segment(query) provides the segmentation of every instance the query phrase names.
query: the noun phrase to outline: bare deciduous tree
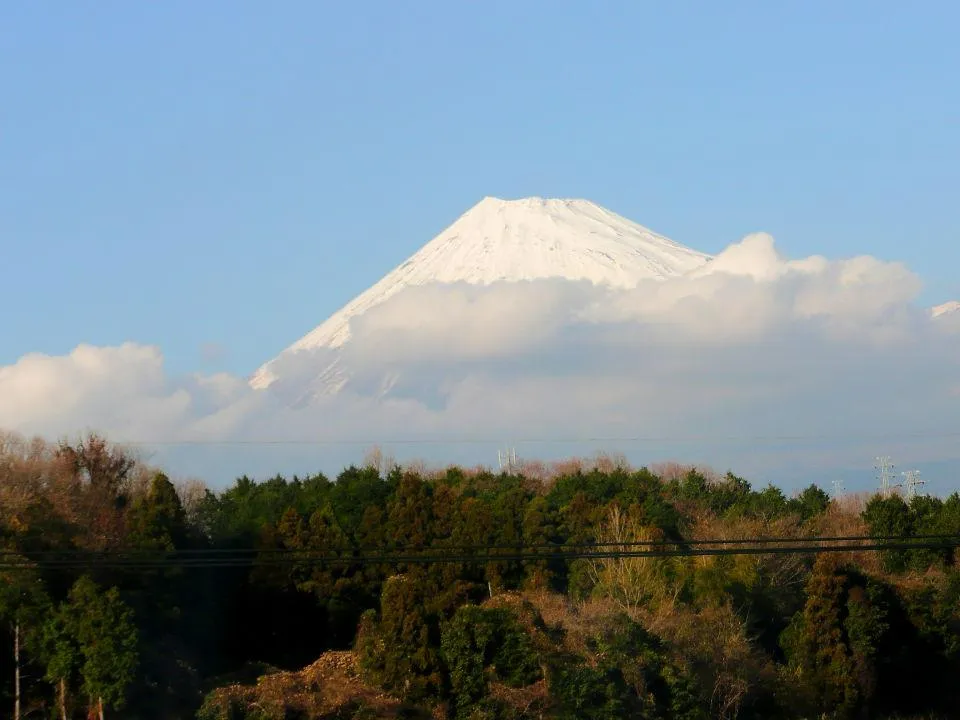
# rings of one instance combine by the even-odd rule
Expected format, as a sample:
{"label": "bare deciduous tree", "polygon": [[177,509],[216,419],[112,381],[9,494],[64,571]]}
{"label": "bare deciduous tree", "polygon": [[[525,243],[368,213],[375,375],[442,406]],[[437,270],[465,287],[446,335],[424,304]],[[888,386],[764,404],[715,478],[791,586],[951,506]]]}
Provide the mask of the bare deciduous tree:
{"label": "bare deciduous tree", "polygon": [[209,492],[208,488],[204,482],[198,479],[192,478],[179,481],[176,485],[176,490],[188,522],[192,525],[199,527],[203,525],[199,516],[200,510],[203,502]]}
{"label": "bare deciduous tree", "polygon": [[608,473],[620,470],[630,471],[630,465],[626,457],[623,453],[610,453],[602,451],[597,451],[591,468],[601,472]]}
{"label": "bare deciduous tree", "polygon": [[[679,594],[670,579],[669,559],[652,557],[618,557],[594,559],[589,566],[594,584],[628,614],[635,615],[642,610],[653,612],[672,606]],[[644,526],[614,503],[610,508],[597,536],[599,542],[605,544],[605,550],[624,552],[649,549],[630,544],[649,542],[662,539],[663,535],[658,529]]]}
{"label": "bare deciduous tree", "polygon": [[364,456],[363,467],[374,469],[381,475],[390,472],[397,464],[395,458],[391,455],[385,454],[382,448],[378,445],[374,445]]}

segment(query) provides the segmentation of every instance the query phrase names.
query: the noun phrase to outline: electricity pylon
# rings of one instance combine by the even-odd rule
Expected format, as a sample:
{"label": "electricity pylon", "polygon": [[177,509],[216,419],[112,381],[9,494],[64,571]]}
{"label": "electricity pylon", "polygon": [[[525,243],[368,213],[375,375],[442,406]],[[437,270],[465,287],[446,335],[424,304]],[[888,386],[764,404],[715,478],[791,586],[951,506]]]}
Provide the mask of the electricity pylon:
{"label": "electricity pylon", "polygon": [[918,488],[926,482],[920,479],[920,470],[910,470],[902,473],[905,479],[903,484],[905,489],[905,494],[908,501],[918,495]]}
{"label": "electricity pylon", "polygon": [[498,463],[501,471],[512,472],[518,467],[518,462],[516,452],[516,450],[511,448],[505,451],[501,450],[498,450]]}
{"label": "electricity pylon", "polygon": [[891,462],[888,456],[876,457],[876,463],[875,467],[878,471],[878,477],[880,484],[880,494],[886,498],[897,485],[892,482],[894,465]]}
{"label": "electricity pylon", "polygon": [[843,494],[843,480],[839,478],[835,478],[833,481],[833,499],[839,499]]}

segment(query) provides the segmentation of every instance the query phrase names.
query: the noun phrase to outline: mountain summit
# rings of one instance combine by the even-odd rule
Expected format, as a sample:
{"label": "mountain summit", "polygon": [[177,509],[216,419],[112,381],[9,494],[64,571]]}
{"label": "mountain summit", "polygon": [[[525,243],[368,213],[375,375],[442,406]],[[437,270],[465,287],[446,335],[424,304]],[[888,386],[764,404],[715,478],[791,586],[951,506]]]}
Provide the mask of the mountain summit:
{"label": "mountain summit", "polygon": [[[284,351],[283,355],[305,350],[341,347],[350,337],[350,321],[406,287],[437,283],[487,284],[553,278],[590,281],[602,285],[629,288],[646,279],[667,279],[701,267],[711,259],[708,255],[694,251],[587,200],[528,198],[509,201],[487,196],[393,271]],[[250,380],[253,388],[266,388],[277,379],[270,361],[260,368]]]}

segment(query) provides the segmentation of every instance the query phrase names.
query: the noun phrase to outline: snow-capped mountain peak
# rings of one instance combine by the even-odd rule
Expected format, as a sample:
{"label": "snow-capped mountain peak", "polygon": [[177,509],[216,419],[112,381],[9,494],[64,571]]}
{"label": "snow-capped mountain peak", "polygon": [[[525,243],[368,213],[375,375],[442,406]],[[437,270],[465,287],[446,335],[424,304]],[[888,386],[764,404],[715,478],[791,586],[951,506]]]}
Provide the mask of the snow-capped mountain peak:
{"label": "snow-capped mountain peak", "polygon": [[[338,348],[350,339],[350,320],[379,304],[406,287],[435,283],[487,284],[553,278],[588,281],[601,285],[628,288],[647,278],[660,280],[686,273],[707,263],[712,257],[683,246],[590,201],[579,199],[549,199],[534,197],[513,200],[485,197],[398,267],[284,351],[284,354],[319,348]],[[260,368],[250,380],[254,388],[266,388],[276,379],[271,361]]]}

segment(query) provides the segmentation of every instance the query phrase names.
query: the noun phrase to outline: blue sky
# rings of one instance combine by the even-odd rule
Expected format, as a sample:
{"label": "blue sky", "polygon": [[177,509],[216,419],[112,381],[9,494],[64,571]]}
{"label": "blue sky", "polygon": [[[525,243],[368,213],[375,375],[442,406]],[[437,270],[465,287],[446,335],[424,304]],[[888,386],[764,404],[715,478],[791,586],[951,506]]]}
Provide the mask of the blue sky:
{"label": "blue sky", "polygon": [[871,254],[908,263],[927,283],[921,301],[931,304],[960,296],[960,94],[957,89],[959,7],[954,3],[834,2],[428,2],[205,2],[10,3],[0,11],[0,300],[5,312],[0,367],[31,351],[63,354],[82,341],[103,346],[133,340],[162,347],[171,372],[218,369],[246,375],[392,268],[484,196],[584,196],[690,246],[714,253],[751,231],[770,231],[788,256]]}

